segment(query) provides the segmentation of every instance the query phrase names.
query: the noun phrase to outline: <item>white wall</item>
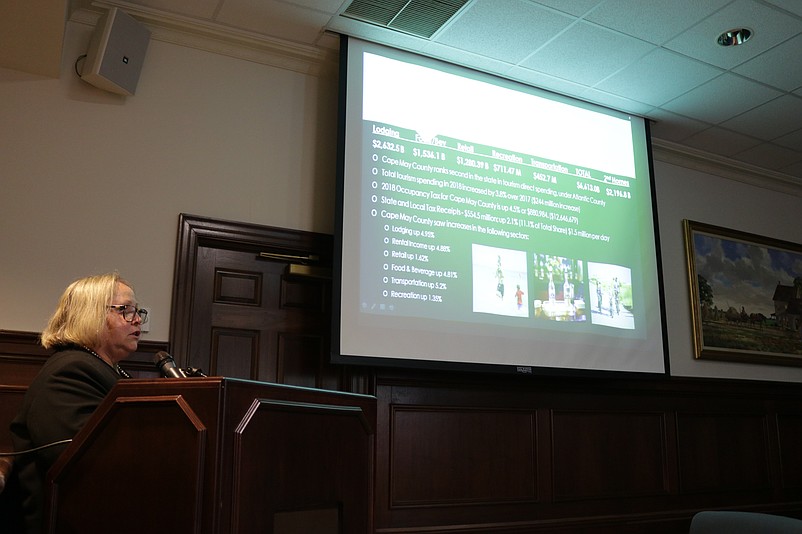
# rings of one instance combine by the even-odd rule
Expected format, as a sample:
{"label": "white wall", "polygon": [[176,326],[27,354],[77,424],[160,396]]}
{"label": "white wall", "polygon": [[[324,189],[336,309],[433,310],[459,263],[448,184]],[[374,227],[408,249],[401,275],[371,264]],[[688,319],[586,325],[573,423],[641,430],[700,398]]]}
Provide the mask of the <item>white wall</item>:
{"label": "white wall", "polygon": [[[61,78],[55,81],[0,68],[0,330],[40,331],[65,285],[79,276],[116,269],[136,285],[139,301],[153,308],[151,331],[145,339],[167,342],[178,217],[182,213],[327,233],[333,232],[337,81],[294,72],[152,40],[135,97],[122,98],[90,87],[75,76],[72,63],[85,51],[92,28],[68,22]],[[802,243],[802,226],[792,224],[802,205],[800,197],[775,192],[657,161],[655,165],[664,272],[671,372],[675,375],[802,381],[802,369],[696,360],[693,356],[689,295],[681,220],[687,219]]]}
{"label": "white wall", "polygon": [[61,79],[42,78],[12,70],[0,70],[0,330],[41,331],[63,288],[76,277],[117,269],[136,286],[139,301],[152,308],[151,332],[145,338],[165,342],[169,336],[169,319],[178,218],[181,213],[327,233],[332,233],[336,142],[336,79],[325,79],[151,40],[135,96],[126,98],[96,89],[77,78],[73,66],[76,58],[85,53],[92,28],[78,23],[67,23]]}
{"label": "white wall", "polygon": [[664,281],[671,373],[675,376],[705,376],[762,380],[802,381],[802,369],[793,367],[734,363],[694,359],[689,288],[682,224],[683,219],[710,224],[796,243],[802,243],[802,225],[797,221],[802,210],[802,197],[772,191],[657,161],[655,165],[656,185]]}

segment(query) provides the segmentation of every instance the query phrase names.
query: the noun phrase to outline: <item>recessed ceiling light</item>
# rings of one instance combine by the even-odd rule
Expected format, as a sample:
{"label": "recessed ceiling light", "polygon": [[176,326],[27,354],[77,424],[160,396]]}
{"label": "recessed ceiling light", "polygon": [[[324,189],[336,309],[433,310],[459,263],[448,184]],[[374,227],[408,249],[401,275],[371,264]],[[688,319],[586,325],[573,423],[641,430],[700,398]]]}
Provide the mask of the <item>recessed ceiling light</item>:
{"label": "recessed ceiling light", "polygon": [[747,42],[753,34],[753,32],[746,28],[735,28],[727,31],[718,36],[717,41],[718,44],[725,47],[743,44]]}

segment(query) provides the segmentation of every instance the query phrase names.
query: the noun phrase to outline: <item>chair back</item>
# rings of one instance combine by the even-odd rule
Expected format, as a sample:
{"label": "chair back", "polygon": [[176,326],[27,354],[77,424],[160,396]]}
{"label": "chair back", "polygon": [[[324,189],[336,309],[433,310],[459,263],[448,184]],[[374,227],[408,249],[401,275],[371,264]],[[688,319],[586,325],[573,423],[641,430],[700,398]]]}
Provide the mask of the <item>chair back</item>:
{"label": "chair back", "polygon": [[694,515],[690,527],[689,534],[759,534],[763,533],[780,534],[802,534],[802,520],[778,515],[763,513],[735,511],[701,511]]}

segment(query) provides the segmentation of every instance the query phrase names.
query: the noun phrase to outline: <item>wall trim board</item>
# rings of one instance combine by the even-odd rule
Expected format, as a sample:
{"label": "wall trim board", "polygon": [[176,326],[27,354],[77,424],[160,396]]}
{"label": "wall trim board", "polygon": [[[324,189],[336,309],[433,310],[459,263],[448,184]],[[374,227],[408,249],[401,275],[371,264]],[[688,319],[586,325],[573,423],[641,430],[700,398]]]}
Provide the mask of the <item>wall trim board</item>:
{"label": "wall trim board", "polygon": [[[22,385],[27,386],[33,379],[52,351],[44,349],[39,343],[39,332],[0,330],[0,378],[0,385]],[[121,364],[134,378],[147,378],[160,376],[152,361],[153,354],[160,351],[170,351],[168,342],[144,340],[139,342],[138,350]]]}
{"label": "wall trim board", "polygon": [[97,7],[102,5],[118,7],[133,17],[146,24],[151,31],[151,39],[221,55],[235,58],[315,76],[336,74],[339,39],[333,36],[334,48],[314,47],[254,33],[222,27],[172,15],[168,16],[162,11],[138,4],[133,4],[123,1],[108,1],[100,3],[93,2],[88,6],[83,6],[73,11],[69,17],[70,21],[95,27],[102,11]]}
{"label": "wall trim board", "polygon": [[701,151],[697,151],[681,145],[657,138],[652,138],[653,155],[655,160],[675,165],[769,190],[796,196],[802,197],[802,182],[788,175],[754,166],[725,157]]}

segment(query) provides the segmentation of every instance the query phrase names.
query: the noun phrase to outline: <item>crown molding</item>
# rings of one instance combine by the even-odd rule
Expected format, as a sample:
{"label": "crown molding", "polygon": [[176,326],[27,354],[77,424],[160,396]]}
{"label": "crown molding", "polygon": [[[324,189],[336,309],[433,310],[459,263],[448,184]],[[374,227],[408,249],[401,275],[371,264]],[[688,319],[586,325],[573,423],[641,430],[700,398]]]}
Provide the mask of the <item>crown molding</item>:
{"label": "crown molding", "polygon": [[683,145],[652,137],[652,150],[654,159],[662,162],[671,164],[759,187],[783,193],[802,197],[802,182],[798,179],[789,175],[765,169],[721,156],[693,149]]}
{"label": "crown molding", "polygon": [[79,2],[68,20],[73,22],[95,26],[102,13],[110,7],[118,7],[147,26],[151,31],[151,39],[293,71],[306,75],[321,76],[336,74],[337,70],[338,51],[334,49],[305,45],[255,33],[196,20],[123,1],[113,0],[98,2]]}
{"label": "crown molding", "polygon": [[[94,26],[102,13],[111,6],[118,7],[147,25],[151,31],[152,39],[314,76],[337,76],[338,52],[335,48],[305,45],[255,33],[197,20],[120,0],[73,0],[70,21]],[[770,190],[802,197],[802,181],[792,176],[687,147],[670,141],[652,138],[652,156],[657,160]]]}

